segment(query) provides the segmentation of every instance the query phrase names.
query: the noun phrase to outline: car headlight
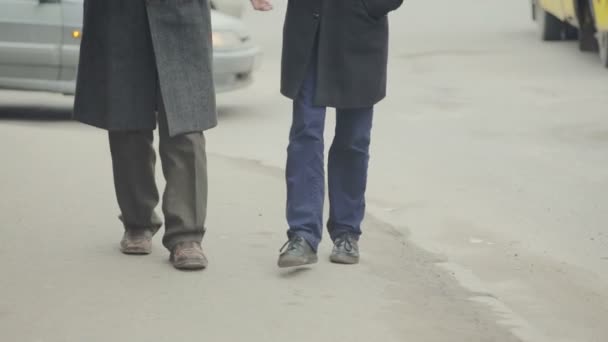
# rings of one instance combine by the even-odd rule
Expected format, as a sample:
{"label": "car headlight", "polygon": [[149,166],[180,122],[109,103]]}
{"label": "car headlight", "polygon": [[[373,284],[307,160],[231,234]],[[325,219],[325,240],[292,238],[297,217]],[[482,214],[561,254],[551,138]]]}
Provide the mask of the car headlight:
{"label": "car headlight", "polygon": [[241,45],[242,41],[240,37],[236,33],[228,31],[214,31],[212,34],[213,47],[217,49],[230,49],[235,48]]}

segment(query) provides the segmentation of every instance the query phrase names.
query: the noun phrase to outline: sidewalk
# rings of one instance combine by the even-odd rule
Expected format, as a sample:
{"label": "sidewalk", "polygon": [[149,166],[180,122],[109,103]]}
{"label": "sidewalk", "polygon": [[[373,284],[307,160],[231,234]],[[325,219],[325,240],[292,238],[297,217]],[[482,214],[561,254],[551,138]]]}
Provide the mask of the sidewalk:
{"label": "sidewalk", "polygon": [[118,250],[121,228],[118,220],[104,135],[73,127],[54,129],[4,124],[0,128],[0,152],[7,158],[12,146],[34,142],[35,148],[25,148],[13,153],[0,170],[4,194],[15,194],[0,200],[3,218],[0,245],[0,340],[20,342],[207,341],[213,342],[234,341],[310,341],[323,342],[346,341],[443,341],[447,342],[518,341],[499,325],[490,310],[469,300],[470,294],[455,285],[453,278],[434,265],[439,259],[414,247],[395,229],[368,216],[362,243],[362,265],[349,267],[330,264],[327,260],[331,246],[326,240],[320,249],[320,263],[314,267],[282,271],[275,266],[279,247],[285,242],[283,172],[250,162],[210,155],[210,202],[207,234],[204,245],[210,261],[210,268],[204,272],[186,273],[175,271],[168,263],[168,255],[156,236],[153,255],[143,257],[122,256]]}

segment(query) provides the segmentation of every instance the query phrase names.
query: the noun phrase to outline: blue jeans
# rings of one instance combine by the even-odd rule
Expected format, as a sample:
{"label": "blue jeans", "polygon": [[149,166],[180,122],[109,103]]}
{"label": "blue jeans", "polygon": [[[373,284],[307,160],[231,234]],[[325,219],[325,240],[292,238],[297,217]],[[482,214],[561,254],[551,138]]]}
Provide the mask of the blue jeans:
{"label": "blue jeans", "polygon": [[[323,212],[325,193],[324,144],[323,136],[325,123],[326,107],[314,106],[313,101],[316,85],[316,64],[312,62],[297,98],[293,101],[293,119],[290,133],[286,172],[287,194],[287,220],[289,225],[288,236],[296,234],[304,239],[316,250],[322,238],[323,228]],[[361,234],[361,225],[365,212],[365,195],[369,157],[369,149],[373,115],[373,108],[341,109],[337,108],[335,135],[328,157],[328,178],[330,213],[327,227],[332,240],[348,232],[358,239]]]}

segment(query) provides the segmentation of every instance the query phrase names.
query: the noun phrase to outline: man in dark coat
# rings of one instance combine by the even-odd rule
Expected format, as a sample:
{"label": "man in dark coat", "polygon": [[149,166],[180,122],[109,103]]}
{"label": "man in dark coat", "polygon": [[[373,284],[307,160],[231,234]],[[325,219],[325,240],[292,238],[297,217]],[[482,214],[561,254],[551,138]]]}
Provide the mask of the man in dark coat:
{"label": "man in dark coat", "polygon": [[278,260],[279,267],[289,267],[315,263],[323,229],[323,208],[325,192],[323,135],[326,107],[335,107],[337,111],[335,135],[329,154],[328,175],[330,210],[327,226],[334,245],[330,260],[335,263],[354,264],[359,262],[358,240],[361,234],[361,223],[364,217],[370,138],[374,105],[386,96],[388,44],[388,13],[400,7],[404,0],[289,0],[284,29],[281,92],[293,100],[293,120],[290,134],[286,169],[288,240]]}
{"label": "man in dark coat", "polygon": [[163,224],[154,211],[160,199],[155,180],[156,155],[153,146],[153,132],[158,121],[162,167],[166,182],[162,207],[166,226],[163,244],[169,250],[171,263],[178,269],[201,269],[207,267],[207,260],[201,247],[205,226],[207,203],[207,168],[204,131],[217,125],[212,67],[211,19],[208,0],[85,0],[83,36],[75,102],[75,118],[84,123],[108,130],[116,194],[125,231],[120,247],[124,254],[150,254],[152,237]]}

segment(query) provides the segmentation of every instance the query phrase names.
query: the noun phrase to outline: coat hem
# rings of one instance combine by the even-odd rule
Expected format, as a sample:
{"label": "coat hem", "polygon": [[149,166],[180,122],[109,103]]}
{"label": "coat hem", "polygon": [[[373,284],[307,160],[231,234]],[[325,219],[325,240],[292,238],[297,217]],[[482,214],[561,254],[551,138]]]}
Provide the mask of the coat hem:
{"label": "coat hem", "polygon": [[[316,95],[312,103],[316,106],[321,106],[326,107],[343,109],[364,108],[368,108],[376,106],[380,102],[386,98],[386,95],[383,95],[378,98],[369,102],[361,103],[343,103],[340,101],[325,101],[318,99]],[[281,94],[289,99],[294,100],[296,99],[297,95],[292,92],[282,89]]]}

